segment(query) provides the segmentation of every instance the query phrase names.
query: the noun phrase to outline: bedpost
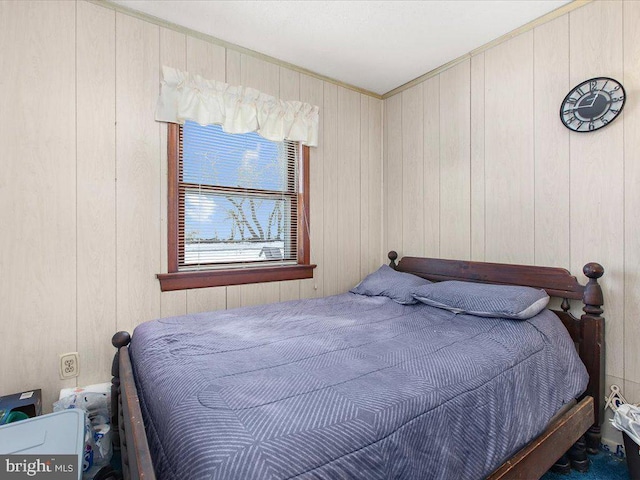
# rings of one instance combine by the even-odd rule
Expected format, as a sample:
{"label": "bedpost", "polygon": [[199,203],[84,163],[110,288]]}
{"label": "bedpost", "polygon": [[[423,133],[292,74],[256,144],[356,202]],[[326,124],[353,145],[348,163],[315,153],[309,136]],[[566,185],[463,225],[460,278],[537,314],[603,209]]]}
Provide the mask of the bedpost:
{"label": "bedpost", "polygon": [[111,372],[112,376],[111,397],[111,428],[114,447],[119,449],[120,445],[119,416],[119,400],[120,390],[119,353],[120,348],[128,346],[131,339],[129,332],[121,331],[113,335],[112,340],[112,345],[117,349],[112,364]]}
{"label": "bedpost", "polygon": [[604,269],[599,263],[588,263],[583,267],[583,272],[589,279],[583,294],[584,313],[581,318],[582,330],[582,340],[580,344],[580,355],[588,371],[590,378],[586,393],[594,397],[594,406],[595,422],[589,429],[586,434],[587,452],[593,454],[597,453],[601,439],[601,426],[604,420],[605,372],[604,365],[605,359],[604,318],[602,317],[604,300],[601,287],[598,283],[598,279],[604,274]]}
{"label": "bedpost", "polygon": [[398,257],[398,255],[396,251],[391,251],[388,253],[388,257],[390,261],[389,266],[395,270],[397,266],[396,264],[396,260]]}

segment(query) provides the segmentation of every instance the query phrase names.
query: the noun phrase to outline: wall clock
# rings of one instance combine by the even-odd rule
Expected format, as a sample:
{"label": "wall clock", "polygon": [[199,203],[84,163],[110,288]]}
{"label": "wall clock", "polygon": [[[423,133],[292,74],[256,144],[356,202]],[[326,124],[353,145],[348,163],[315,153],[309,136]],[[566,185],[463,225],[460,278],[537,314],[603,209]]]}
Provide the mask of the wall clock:
{"label": "wall clock", "polygon": [[585,81],[576,86],[565,96],[560,108],[560,117],[564,125],[571,130],[577,132],[590,132],[604,127],[610,123],[621,113],[625,103],[626,97],[624,88],[619,82],[611,78],[603,77],[597,77]]}

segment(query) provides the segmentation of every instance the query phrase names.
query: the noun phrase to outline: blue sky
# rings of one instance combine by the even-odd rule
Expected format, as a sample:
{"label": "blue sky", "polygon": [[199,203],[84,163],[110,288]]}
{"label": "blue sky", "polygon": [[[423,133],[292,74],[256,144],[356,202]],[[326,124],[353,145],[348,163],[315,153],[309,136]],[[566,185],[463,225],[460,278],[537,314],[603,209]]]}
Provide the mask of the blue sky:
{"label": "blue sky", "polygon": [[[283,142],[275,142],[265,139],[256,133],[238,134],[226,134],[219,125],[201,126],[193,122],[186,122],[183,131],[183,177],[185,182],[282,191],[286,189],[286,159]],[[186,210],[185,221],[185,233],[186,237],[228,239],[233,235],[235,240],[241,240],[241,229],[245,230],[245,238],[251,237],[250,229],[233,221],[233,217],[240,218],[238,210],[242,209],[254,232],[259,234],[260,230],[267,237],[270,229],[272,239],[276,235],[276,217],[285,215],[285,201],[255,197],[251,200],[246,197],[233,197],[231,201],[228,195],[204,194],[195,190],[186,192],[185,199]],[[255,221],[251,212],[251,202],[255,211]]]}

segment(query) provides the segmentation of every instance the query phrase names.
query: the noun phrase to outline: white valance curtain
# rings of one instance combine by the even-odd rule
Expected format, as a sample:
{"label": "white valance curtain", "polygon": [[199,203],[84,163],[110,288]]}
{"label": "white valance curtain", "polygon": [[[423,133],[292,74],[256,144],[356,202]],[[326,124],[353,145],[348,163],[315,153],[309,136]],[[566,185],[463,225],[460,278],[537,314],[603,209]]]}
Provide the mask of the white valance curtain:
{"label": "white valance curtain", "polygon": [[308,146],[317,146],[318,138],[319,108],[315,106],[297,101],[284,101],[251,88],[238,86],[231,86],[225,83],[206,79],[198,75],[194,75],[163,65],[163,78],[156,113],[156,120],[166,122],[182,124],[189,119],[202,125],[220,124],[226,133],[245,133],[254,131],[271,141],[281,141],[285,139],[299,141]]}

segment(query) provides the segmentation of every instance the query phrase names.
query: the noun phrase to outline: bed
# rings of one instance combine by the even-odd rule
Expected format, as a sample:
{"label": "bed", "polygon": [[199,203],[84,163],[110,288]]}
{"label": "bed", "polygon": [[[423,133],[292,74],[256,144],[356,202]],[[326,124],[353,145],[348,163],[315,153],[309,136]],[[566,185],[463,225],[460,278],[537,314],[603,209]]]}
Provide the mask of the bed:
{"label": "bed", "polygon": [[[555,315],[545,312],[523,322],[459,315],[426,304],[404,305],[385,297],[368,297],[351,293],[324,298],[159,320],[139,325],[132,339],[126,331],[115,334],[112,342],[118,350],[113,362],[112,421],[119,434],[125,478],[232,478],[538,478],[574,443],[574,459],[598,449],[602,417],[604,338],[603,299],[598,280],[604,272],[601,266],[592,262],[583,268],[589,283],[582,285],[564,269],[409,257],[396,264],[397,254],[390,251],[391,268],[435,282],[446,280],[535,287],[563,300]],[[582,300],[584,313],[579,319],[569,312],[571,299]],[[583,363],[571,360],[573,341]]]}

